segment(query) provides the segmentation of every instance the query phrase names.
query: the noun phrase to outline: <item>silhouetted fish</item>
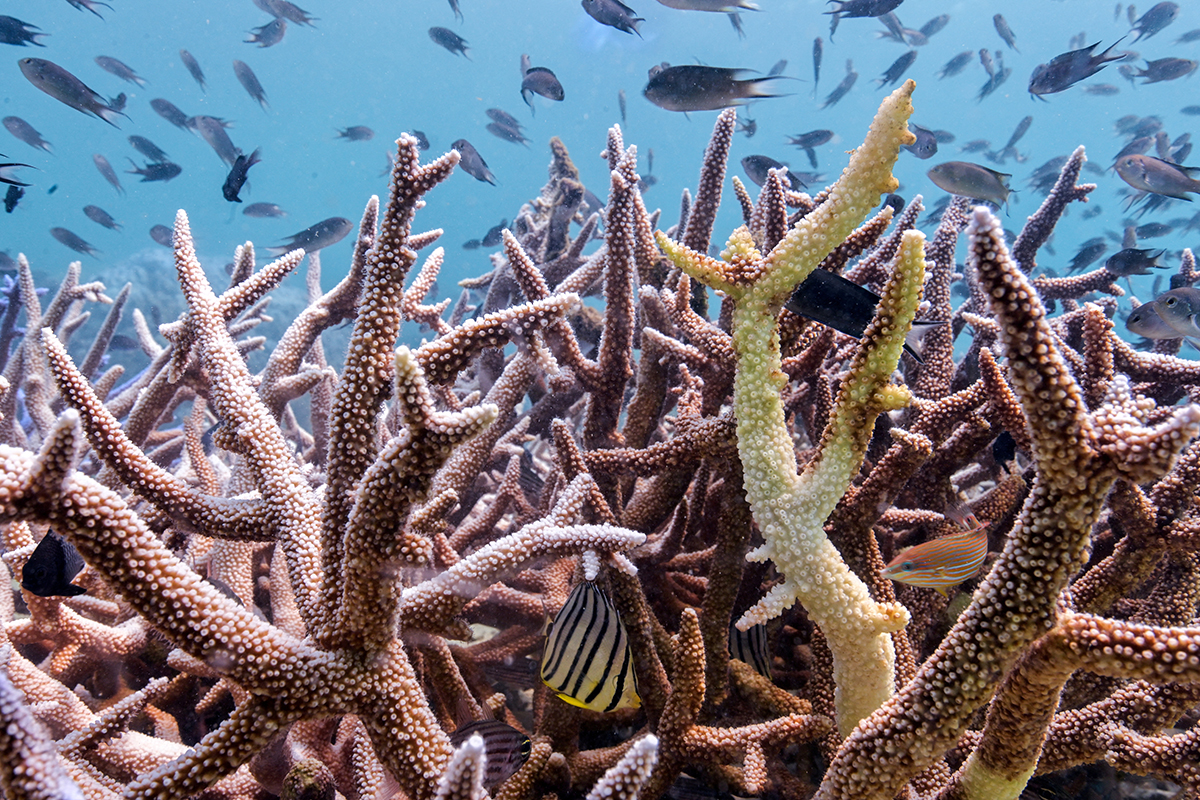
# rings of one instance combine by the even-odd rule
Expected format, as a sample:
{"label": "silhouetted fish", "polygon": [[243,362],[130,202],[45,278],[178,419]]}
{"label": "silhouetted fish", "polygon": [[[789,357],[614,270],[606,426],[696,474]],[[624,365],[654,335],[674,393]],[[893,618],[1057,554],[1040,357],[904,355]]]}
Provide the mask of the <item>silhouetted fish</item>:
{"label": "silhouetted fish", "polygon": [[233,69],[236,77],[247,92],[265,111],[268,105],[264,89],[251,68],[245,62],[235,59],[233,63]]}
{"label": "silhouetted fish", "polygon": [[555,101],[562,101],[565,96],[564,89],[554,73],[549,68],[532,66],[528,54],[522,54],[520,58],[520,67],[522,76],[521,91],[521,97],[535,115],[536,110],[531,101],[532,94],[537,94]]}
{"label": "silhouetted fish", "polygon": [[838,7],[831,11],[823,12],[827,14],[832,14],[847,18],[878,17],[895,10],[904,0],[827,0],[831,3],[837,2]]}
{"label": "silhouetted fish", "polygon": [[915,61],[918,53],[914,48],[905,53],[896,59],[879,79],[875,79],[880,88],[889,85],[894,85],[903,75]]}
{"label": "silhouetted fish", "polygon": [[169,161],[147,163],[143,168],[139,168],[136,163],[129,159],[134,169],[126,171],[126,174],[136,174],[142,176],[141,182],[167,182],[182,173],[182,166]]}
{"label": "silhouetted fish", "polygon": [[37,38],[49,35],[41,32],[38,26],[24,22],[14,17],[4,15],[0,15],[0,43],[21,46],[31,43],[37,46],[46,47]]}
{"label": "silhouetted fish", "polygon": [[111,230],[120,230],[121,226],[110,214],[101,208],[95,205],[87,205],[83,209],[86,216],[91,220]]}
{"label": "silhouetted fish", "polygon": [[642,37],[636,26],[645,20],[637,16],[635,11],[618,0],[581,0],[581,4],[587,14],[601,24],[612,27],[623,32],[636,34]]}
{"label": "silhouetted fish", "polygon": [[5,213],[12,213],[16,208],[18,203],[25,193],[23,188],[14,184],[10,184],[6,191],[4,201]]}
{"label": "silhouetted fish", "polygon": [[186,130],[190,129],[189,122],[190,118],[173,104],[169,101],[161,98],[155,98],[150,101],[152,109],[167,121],[179,128]]}
{"label": "silhouetted fish", "polygon": [[288,216],[286,212],[276,204],[259,202],[248,205],[244,208],[243,213],[246,216],[258,218],[271,218]]}
{"label": "silhouetted fish", "polygon": [[187,49],[181,49],[179,52],[180,59],[191,76],[198,84],[202,90],[206,92],[206,86],[205,77],[203,71],[196,58]]}
{"label": "silhouetted fish", "polygon": [[294,249],[301,248],[310,253],[335,244],[347,235],[354,225],[346,218],[334,217],[322,221],[287,238],[287,244],[269,248],[268,252],[272,255],[281,255]]}
{"label": "silhouetted fish", "polygon": [[169,248],[173,246],[173,232],[172,228],[160,224],[152,227],[149,232],[150,237],[157,243]]}
{"label": "silhouetted fish", "polygon": [[89,11],[98,17],[103,19],[100,13],[96,10],[96,6],[102,6],[111,10],[112,7],[108,4],[97,0],[66,0],[71,6],[79,10],[85,10]]}
{"label": "silhouetted fish", "polygon": [[255,43],[261,48],[271,47],[282,41],[286,32],[287,25],[285,18],[279,17],[264,25],[253,28],[250,32],[250,38],[243,41],[247,43]]}
{"label": "silhouetted fish", "polygon": [[229,166],[233,165],[241,151],[235,147],[225,130],[226,126],[223,120],[205,115],[199,115],[188,119],[189,127],[200,134],[213,149],[221,160]]}
{"label": "silhouetted fish", "polygon": [[1015,52],[1019,52],[1015,44],[1015,36],[1003,15],[998,13],[994,15],[993,20],[994,26],[997,32],[1007,45]]}
{"label": "silhouetted fish", "polygon": [[471,143],[464,139],[458,139],[450,146],[459,152],[461,158],[460,165],[465,172],[480,181],[495,185],[494,177],[485,161]]}
{"label": "silhouetted fish", "polygon": [[108,56],[98,56],[94,59],[96,64],[106,71],[116,76],[121,79],[134,84],[140,87],[144,87],[147,83],[144,79],[137,75],[133,69],[118,59]]}
{"label": "silhouetted fish", "polygon": [[698,65],[681,65],[653,69],[643,93],[646,98],[656,105],[667,110],[684,112],[721,109],[758,99],[782,96],[768,92],[763,84],[769,81],[779,80],[782,76],[742,79],[749,71],[737,68],[721,68]]}
{"label": "silhouetted fish", "polygon": [[[1138,41],[1142,38],[1149,38],[1162,30],[1170,24],[1178,17],[1179,7],[1175,2],[1159,2],[1133,23],[1133,29],[1137,34],[1133,42]],[[1128,6],[1132,13],[1133,5]]]}
{"label": "silhouetted fish", "polygon": [[136,135],[133,135],[127,138],[131,145],[140,153],[152,161],[165,161],[169,160],[168,154],[150,140],[144,137]]}
{"label": "silhouetted fish", "polygon": [[358,125],[339,130],[338,137],[352,142],[359,141],[370,141],[374,136],[374,132],[371,128],[362,125]]}
{"label": "silhouetted fish", "polygon": [[256,149],[248,157],[239,153],[222,187],[223,196],[227,201],[241,203],[239,193],[247,179],[249,168],[261,161],[259,157],[260,150]]}
{"label": "silhouetted fish", "polygon": [[812,55],[814,77],[813,80],[813,89],[812,96],[815,98],[817,94],[817,88],[819,84],[820,72],[823,55],[823,42],[821,37],[816,37],[813,42]]}
{"label": "silhouetted fish", "polygon": [[438,26],[429,28],[428,33],[431,40],[451,53],[461,55],[470,60],[468,53],[467,41],[452,31],[446,28]]}
{"label": "silhouetted fish", "polygon": [[858,74],[853,68],[852,60],[848,59],[846,65],[846,75],[836,88],[826,96],[820,108],[824,109],[833,105],[840,101],[851,89],[857,80]]}
{"label": "silhouetted fish", "polygon": [[69,541],[53,531],[48,531],[36,547],[22,570],[21,587],[39,597],[69,597],[84,594],[87,590],[70,583],[85,566],[83,558]]}
{"label": "silhouetted fish", "polygon": [[63,103],[83,113],[93,115],[116,127],[115,119],[119,116],[125,116],[111,102],[105,103],[102,97],[67,70],[56,64],[47,60],[35,58],[23,58],[18,62],[22,73],[35,87]]}
{"label": "silhouetted fish", "polygon": [[98,170],[102,175],[120,194],[124,194],[124,190],[116,173],[108,160],[102,154],[94,154],[93,159],[94,163]]}
{"label": "silhouetted fish", "polygon": [[938,72],[939,79],[943,79],[947,77],[951,77],[961,72],[972,60],[974,56],[974,51],[964,51],[955,56],[946,63]]}
{"label": "silhouetted fish", "polygon": [[1150,269],[1162,269],[1167,268],[1157,260],[1165,254],[1165,250],[1125,248],[1109,258],[1104,265],[1107,270],[1115,275],[1122,277],[1127,277],[1131,275],[1148,275]]}
{"label": "silhouetted fish", "polygon": [[1066,90],[1076,83],[1097,73],[1109,63],[1124,58],[1124,54],[1109,55],[1120,40],[1098,55],[1093,51],[1101,42],[1097,42],[1090,46],[1060,54],[1047,63],[1038,65],[1032,73],[1028,88],[1029,93],[1037,97]]}
{"label": "silhouetted fish", "polygon": [[17,138],[31,146],[48,152],[52,152],[50,145],[31,124],[17,116],[8,116],[3,118],[2,123],[7,130]]}
{"label": "silhouetted fish", "polygon": [[54,227],[50,229],[52,237],[74,251],[83,254],[87,254],[97,258],[99,251],[90,244],[73,232],[63,227]]}
{"label": "silhouetted fish", "polygon": [[1145,67],[1135,74],[1135,78],[1144,78],[1143,84],[1147,84],[1178,79],[1189,75],[1197,69],[1198,61],[1180,58],[1163,58],[1147,62]]}

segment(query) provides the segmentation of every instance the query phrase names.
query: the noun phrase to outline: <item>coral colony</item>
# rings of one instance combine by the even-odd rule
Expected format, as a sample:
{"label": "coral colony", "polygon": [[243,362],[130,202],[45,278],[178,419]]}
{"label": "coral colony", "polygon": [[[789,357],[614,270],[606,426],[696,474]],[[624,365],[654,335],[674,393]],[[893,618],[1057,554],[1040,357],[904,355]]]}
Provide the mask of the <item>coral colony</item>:
{"label": "coral colony", "polygon": [[[1200,405],[1200,364],[1177,357],[1178,339],[1138,353],[1113,333],[1115,275],[1103,269],[1067,278],[1030,278],[1039,251],[1070,204],[1088,201],[1080,147],[1010,247],[990,210],[955,199],[928,240],[917,228],[919,196],[893,219],[891,168],[909,133],[911,80],[887,98],[838,182],[813,197],[787,188],[783,171],[772,171],[756,201],[732,178],[744,220],[717,259],[708,255],[736,113],[719,115],[698,183],[673,227],[642,205],[635,149],[612,127],[604,154],[612,174],[606,208],[584,219],[580,178],[562,142],[553,141],[549,183],[505,234],[491,274],[471,280],[458,303],[426,301],[445,253],[436,247],[403,286],[441,231],[413,232],[421,200],[459,165],[456,151],[422,166],[415,138],[400,136],[385,209],[368,202],[347,277],[321,295],[318,259],[307,259],[310,303],[273,346],[254,335],[268,291],[305,260],[296,250],[261,268],[249,243],[237,250],[230,286],[218,295],[199,266],[185,212],[174,223],[175,264],[188,311],[155,334],[135,312],[150,366],[132,379],[104,360],[127,297],[81,281],[78,263],[45,305],[23,258],[1,322],[0,514],[8,591],[0,597],[0,785],[6,798],[454,798],[636,797],[1015,798],[1033,784],[1097,761],[1200,791],[1200,627],[1192,627],[1200,597]],[[842,274],[883,298],[860,341],[782,309],[813,269]],[[354,326],[340,374],[327,364],[320,334],[347,321]],[[946,322],[925,333],[919,361],[902,351],[916,316]],[[94,343],[72,338],[97,302],[111,307]],[[432,337],[417,347],[397,343],[402,321],[420,322]],[[267,346],[266,367],[252,374],[245,355]],[[1200,278],[1185,250],[1177,285]],[[964,302],[951,307],[953,282],[970,287]],[[976,571],[982,529],[991,551]]]}

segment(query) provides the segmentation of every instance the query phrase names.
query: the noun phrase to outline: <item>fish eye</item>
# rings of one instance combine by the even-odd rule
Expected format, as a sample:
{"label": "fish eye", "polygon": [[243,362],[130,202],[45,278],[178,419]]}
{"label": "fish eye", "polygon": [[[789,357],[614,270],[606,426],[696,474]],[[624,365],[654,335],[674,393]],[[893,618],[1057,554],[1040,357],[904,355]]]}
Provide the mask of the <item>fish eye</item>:
{"label": "fish eye", "polygon": [[1166,304],[1168,307],[1172,307],[1177,303],[1176,298],[1172,297],[1166,300]]}
{"label": "fish eye", "polygon": [[901,569],[905,571],[912,571],[915,567],[914,562],[910,561],[906,561],[901,564]]}

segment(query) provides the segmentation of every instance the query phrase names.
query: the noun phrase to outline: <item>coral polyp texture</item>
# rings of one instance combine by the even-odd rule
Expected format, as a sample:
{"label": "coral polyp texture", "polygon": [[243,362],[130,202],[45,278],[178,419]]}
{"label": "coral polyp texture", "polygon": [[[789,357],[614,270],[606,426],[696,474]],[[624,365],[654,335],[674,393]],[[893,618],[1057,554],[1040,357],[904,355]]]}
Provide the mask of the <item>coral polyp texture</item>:
{"label": "coral polyp texture", "polygon": [[[1139,353],[1113,333],[1112,281],[1031,278],[1038,254],[1071,204],[1088,202],[1080,147],[1009,249],[994,213],[954,199],[928,237],[915,228],[924,206],[917,195],[897,214],[879,199],[898,188],[890,169],[906,143],[915,87],[910,81],[888,97],[837,182],[813,196],[788,189],[783,169],[770,171],[757,201],[733,178],[744,217],[718,259],[709,253],[736,116],[723,111],[678,224],[667,226],[641,197],[636,152],[614,126],[603,151],[610,177],[605,207],[592,210],[565,144],[551,140],[550,179],[505,232],[488,274],[467,280],[456,301],[430,297],[447,255],[417,223],[424,198],[458,167],[456,151],[422,165],[416,138],[400,136],[386,202],[368,201],[349,268],[334,288],[322,293],[319,257],[296,250],[259,268],[252,243],[237,248],[228,287],[215,290],[200,263],[186,212],[176,215],[173,259],[187,311],[155,331],[133,313],[146,367],[127,377],[112,344],[130,293],[82,281],[75,263],[45,308],[25,257],[0,296],[0,526],[7,591],[0,594],[0,785],[6,798],[336,797],[352,800],[682,796],[1006,798],[1063,787],[1073,772],[1107,766],[1200,791],[1195,707],[1200,703],[1200,443],[1200,367],[1172,352]],[[562,614],[554,634],[580,652],[569,674],[602,682],[627,655],[640,699],[604,714],[538,680],[547,626],[582,580],[592,581],[626,629],[619,641]],[[968,510],[988,532],[990,553],[979,573],[941,592],[887,580],[884,567],[904,548],[959,533]],[[784,310],[785,300],[816,269],[842,274],[882,297],[860,340]],[[304,267],[309,301],[274,342],[258,336],[270,291]],[[60,596],[23,589],[63,541],[86,563]],[[925,334],[919,361],[903,350],[915,317],[943,322]],[[343,359],[331,358],[323,334],[350,323]],[[1015,457],[997,458],[999,436],[1015,442]],[[961,279],[970,289],[955,308],[950,287]],[[1185,250],[1179,281],[1198,277]],[[954,261],[960,239],[969,257],[963,275]]]}

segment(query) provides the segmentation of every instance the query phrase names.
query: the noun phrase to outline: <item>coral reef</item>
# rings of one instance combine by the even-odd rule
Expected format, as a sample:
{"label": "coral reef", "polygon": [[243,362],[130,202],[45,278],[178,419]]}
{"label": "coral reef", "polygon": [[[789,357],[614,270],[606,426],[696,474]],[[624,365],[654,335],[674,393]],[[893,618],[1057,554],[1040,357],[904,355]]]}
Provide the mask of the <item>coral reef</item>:
{"label": "coral reef", "polygon": [[[467,281],[457,302],[428,297],[446,254],[437,247],[410,273],[441,231],[413,232],[422,199],[456,168],[457,152],[421,165],[415,138],[400,136],[386,203],[368,202],[347,275],[322,294],[317,254],[307,255],[309,302],[252,372],[267,293],[306,260],[297,250],[259,269],[251,243],[238,248],[229,286],[218,294],[198,262],[186,213],[175,219],[175,263],[188,311],[155,333],[134,314],[149,366],[124,382],[120,364],[102,369],[129,294],[82,282],[75,263],[45,309],[23,256],[0,322],[0,572],[14,588],[0,594],[0,782],[5,798],[345,797],[349,800],[689,796],[1016,798],[1030,784],[1096,761],[1200,790],[1195,709],[1200,701],[1200,514],[1194,502],[1200,471],[1200,367],[1171,353],[1137,353],[1113,333],[1111,282],[1031,278],[1037,255],[1070,204],[1088,201],[1080,147],[1010,249],[992,212],[953,200],[928,238],[916,230],[922,199],[876,211],[907,133],[912,81],[889,96],[838,182],[815,196],[791,191],[774,170],[756,200],[733,179],[744,219],[719,259],[708,256],[736,114],[722,112],[680,221],[665,231],[640,195],[636,151],[614,126],[604,151],[611,177],[606,207],[592,211],[565,145],[553,139],[549,183],[518,215],[487,275]],[[546,623],[583,579],[602,586],[625,624],[642,705],[604,714],[565,703],[537,679]],[[957,532],[951,513],[960,502],[989,528],[992,556],[952,597],[886,580],[883,566],[904,547]],[[816,268],[842,273],[883,297],[861,341],[782,309],[791,291]],[[52,530],[74,545],[86,563],[74,597],[41,597],[18,586],[37,545]],[[330,366],[321,333],[348,321],[354,326],[343,362]],[[925,333],[920,362],[902,353],[916,315],[947,322]],[[92,343],[74,341],[97,303],[110,309]],[[402,323],[419,322],[430,338],[402,344]],[[998,458],[994,441],[1015,441],[1016,457]],[[960,238],[970,254],[964,275],[954,262]],[[952,307],[954,281],[969,287],[964,303]],[[1186,252],[1180,279],[1198,277]]]}

